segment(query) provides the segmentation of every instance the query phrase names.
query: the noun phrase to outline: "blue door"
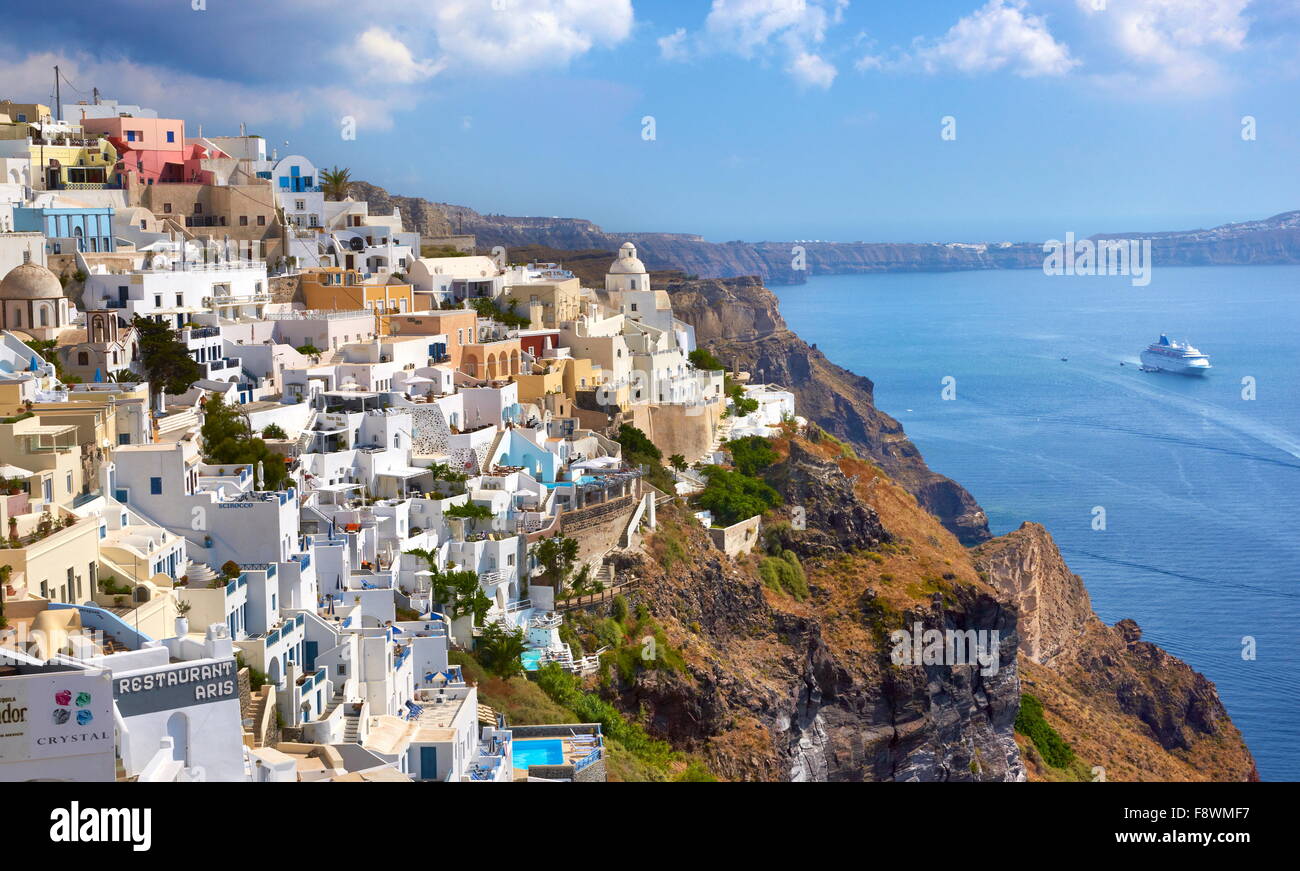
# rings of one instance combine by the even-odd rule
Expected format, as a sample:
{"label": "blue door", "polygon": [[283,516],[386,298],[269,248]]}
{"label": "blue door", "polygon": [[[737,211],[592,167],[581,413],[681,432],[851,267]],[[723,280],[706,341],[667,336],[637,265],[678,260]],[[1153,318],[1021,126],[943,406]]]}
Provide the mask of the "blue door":
{"label": "blue door", "polygon": [[318,651],[318,643],[313,641],[304,641],[305,651],[305,668],[310,671],[315,671],[315,662]]}
{"label": "blue door", "polygon": [[437,779],[437,751],[436,747],[425,746],[420,748],[420,775],[421,779]]}

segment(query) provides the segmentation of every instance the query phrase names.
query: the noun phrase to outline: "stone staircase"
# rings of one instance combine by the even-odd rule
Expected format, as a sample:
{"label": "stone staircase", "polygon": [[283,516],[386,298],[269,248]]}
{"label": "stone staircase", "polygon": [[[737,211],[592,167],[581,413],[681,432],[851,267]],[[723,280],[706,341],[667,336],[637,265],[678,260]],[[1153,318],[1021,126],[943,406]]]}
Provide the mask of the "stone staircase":
{"label": "stone staircase", "polygon": [[360,712],[350,710],[345,712],[344,719],[344,743],[360,743]]}
{"label": "stone staircase", "polygon": [[213,580],[217,579],[218,575],[208,564],[190,561],[182,575],[188,578],[188,585],[193,588],[206,588],[210,586]]}

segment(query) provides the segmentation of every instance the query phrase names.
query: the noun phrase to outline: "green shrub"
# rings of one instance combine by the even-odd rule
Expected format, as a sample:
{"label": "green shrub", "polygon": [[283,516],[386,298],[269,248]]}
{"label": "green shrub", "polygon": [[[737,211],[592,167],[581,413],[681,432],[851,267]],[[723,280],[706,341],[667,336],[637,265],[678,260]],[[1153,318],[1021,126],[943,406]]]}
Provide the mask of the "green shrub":
{"label": "green shrub", "polygon": [[1025,692],[1021,697],[1020,709],[1014,724],[1014,730],[1030,739],[1049,766],[1057,768],[1065,768],[1075,761],[1076,755],[1069,745],[1044,718],[1042,702],[1032,695]]}

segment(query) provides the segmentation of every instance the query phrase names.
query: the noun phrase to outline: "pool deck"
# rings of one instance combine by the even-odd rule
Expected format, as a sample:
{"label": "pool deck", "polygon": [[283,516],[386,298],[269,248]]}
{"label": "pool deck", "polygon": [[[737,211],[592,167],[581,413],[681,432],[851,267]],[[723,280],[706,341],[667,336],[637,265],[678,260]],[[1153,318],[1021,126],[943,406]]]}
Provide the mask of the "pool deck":
{"label": "pool deck", "polygon": [[[536,738],[524,738],[514,739],[514,744],[517,749],[532,742],[561,740],[563,748],[564,762],[559,764],[568,764],[575,765],[591,753],[592,747],[588,746],[584,747],[576,745],[569,737],[540,737]],[[527,770],[515,767],[513,771],[515,781],[526,781],[528,777]]]}

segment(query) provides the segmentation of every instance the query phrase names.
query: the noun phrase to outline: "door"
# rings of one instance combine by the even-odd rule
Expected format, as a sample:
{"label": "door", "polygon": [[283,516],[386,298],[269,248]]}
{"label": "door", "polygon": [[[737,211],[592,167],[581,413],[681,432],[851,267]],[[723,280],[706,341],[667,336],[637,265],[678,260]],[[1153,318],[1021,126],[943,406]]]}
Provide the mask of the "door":
{"label": "door", "polygon": [[424,746],[420,748],[420,775],[421,779],[432,780],[437,779],[437,748],[430,746]]}
{"label": "door", "polygon": [[312,641],[304,641],[304,648],[305,668],[309,671],[315,671],[315,662],[318,651],[318,642]]}

